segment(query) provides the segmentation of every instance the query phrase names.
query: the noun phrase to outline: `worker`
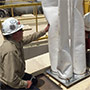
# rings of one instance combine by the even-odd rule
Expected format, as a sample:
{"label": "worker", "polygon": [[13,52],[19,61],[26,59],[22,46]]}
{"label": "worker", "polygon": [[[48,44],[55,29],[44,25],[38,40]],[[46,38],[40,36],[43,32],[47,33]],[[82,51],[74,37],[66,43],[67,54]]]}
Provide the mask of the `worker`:
{"label": "worker", "polygon": [[86,45],[86,50],[89,49],[90,49],[90,11],[88,14],[87,12],[84,16],[85,29],[85,33]]}
{"label": "worker", "polygon": [[5,39],[3,43],[0,48],[0,87],[1,85],[0,90],[5,90],[3,89],[12,90],[10,89],[15,90],[37,90],[35,89],[34,89],[37,83],[37,78],[32,76],[32,74],[25,73],[25,63],[24,58],[23,45],[25,45],[33,41],[38,39],[40,37],[46,34],[46,32],[48,32],[50,24],[49,26],[49,23],[45,29],[40,31],[41,32],[36,32],[31,35],[31,34],[25,37],[23,37],[23,28],[24,26],[16,19],[12,17],[11,17],[7,19],[2,23],[2,33]]}
{"label": "worker", "polygon": [[86,58],[87,62],[86,60],[87,66],[88,67],[90,68],[90,12],[89,12],[85,14],[84,17],[85,30],[85,35],[86,47]]}

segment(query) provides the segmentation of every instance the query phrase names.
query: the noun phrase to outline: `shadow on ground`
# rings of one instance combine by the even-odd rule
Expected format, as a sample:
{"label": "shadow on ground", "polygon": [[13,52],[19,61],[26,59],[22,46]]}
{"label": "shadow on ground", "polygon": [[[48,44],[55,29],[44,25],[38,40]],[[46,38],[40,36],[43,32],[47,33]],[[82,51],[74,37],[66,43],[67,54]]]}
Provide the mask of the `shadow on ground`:
{"label": "shadow on ground", "polygon": [[50,80],[43,74],[42,74],[38,76],[38,83],[37,87],[41,90],[64,90],[59,86],[58,86]]}

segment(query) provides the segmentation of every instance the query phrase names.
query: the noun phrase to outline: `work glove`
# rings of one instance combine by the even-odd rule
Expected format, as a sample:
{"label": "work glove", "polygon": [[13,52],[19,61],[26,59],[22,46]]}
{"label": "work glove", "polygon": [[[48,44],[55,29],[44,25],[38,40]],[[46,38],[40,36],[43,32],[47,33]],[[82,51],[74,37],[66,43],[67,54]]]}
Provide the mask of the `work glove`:
{"label": "work glove", "polygon": [[33,85],[36,86],[38,82],[37,77],[33,76],[32,76],[30,80],[27,80],[28,86],[27,84],[27,88],[30,88],[32,84]]}
{"label": "work glove", "polygon": [[44,32],[48,32],[50,25],[49,23],[44,30],[46,31]]}
{"label": "work glove", "polygon": [[32,81],[28,80],[27,83],[27,85],[28,83],[27,88],[30,88],[32,84]]}

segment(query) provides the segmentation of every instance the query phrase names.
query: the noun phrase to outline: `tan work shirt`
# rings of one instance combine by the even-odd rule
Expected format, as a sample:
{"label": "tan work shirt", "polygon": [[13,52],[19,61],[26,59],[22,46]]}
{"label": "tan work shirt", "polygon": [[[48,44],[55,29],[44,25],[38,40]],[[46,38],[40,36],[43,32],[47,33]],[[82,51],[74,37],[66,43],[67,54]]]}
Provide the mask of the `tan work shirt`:
{"label": "tan work shirt", "polygon": [[40,31],[40,32],[32,34],[33,35],[26,36],[25,39],[24,37],[22,41],[18,42],[16,42],[12,40],[5,40],[0,48],[0,81],[7,85],[11,86],[9,87],[18,88],[26,88],[27,86],[27,81],[23,80],[22,81],[22,76],[23,78],[25,71],[24,73],[25,69],[25,63],[23,49],[23,45],[25,45],[37,39],[42,36],[47,32],[43,31]]}

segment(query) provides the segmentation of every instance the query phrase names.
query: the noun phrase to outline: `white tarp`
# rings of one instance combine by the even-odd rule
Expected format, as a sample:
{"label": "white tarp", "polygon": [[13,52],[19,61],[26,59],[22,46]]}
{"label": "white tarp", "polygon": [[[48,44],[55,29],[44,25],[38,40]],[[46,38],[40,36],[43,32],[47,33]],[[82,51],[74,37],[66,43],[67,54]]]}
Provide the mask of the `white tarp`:
{"label": "white tarp", "polygon": [[71,13],[69,5],[70,5],[70,4],[68,0],[57,0],[59,1],[58,4],[59,10],[58,8],[59,12],[58,10],[59,14],[58,25],[59,26],[58,31],[59,29],[59,37],[58,35],[59,41],[58,40],[59,44],[58,42],[59,45],[58,50],[59,48],[58,57],[58,67],[57,67],[59,71],[58,70],[59,74],[59,77],[64,78],[64,79],[72,77],[72,61],[70,53],[69,37],[70,26],[69,23],[70,25]]}
{"label": "white tarp", "polygon": [[45,15],[50,25],[49,34],[48,32],[49,36],[48,34],[49,46],[50,55],[51,65],[51,69],[52,71],[57,73],[57,69],[58,57],[58,0],[52,0],[54,1],[50,0],[42,0],[42,4],[44,12]]}
{"label": "white tarp", "polygon": [[45,15],[50,25],[49,34],[49,50],[51,63],[51,67],[52,73],[56,74],[61,78],[66,79],[72,77],[73,73],[78,74],[83,74],[85,72],[86,68],[85,51],[85,40],[84,27],[83,14],[83,10],[82,5],[83,0],[42,0],[42,4],[44,12]]}
{"label": "white tarp", "polygon": [[81,74],[85,73],[86,69],[86,63],[85,56],[86,58],[85,53],[85,30],[84,26],[83,13],[82,14],[83,10],[83,0],[75,0],[74,11],[74,28],[72,40],[73,41],[72,46],[73,44],[73,51],[72,49],[73,53],[73,63],[74,73],[77,74]]}

